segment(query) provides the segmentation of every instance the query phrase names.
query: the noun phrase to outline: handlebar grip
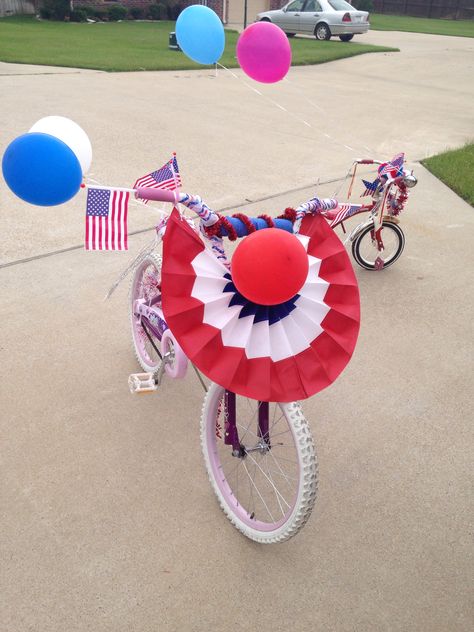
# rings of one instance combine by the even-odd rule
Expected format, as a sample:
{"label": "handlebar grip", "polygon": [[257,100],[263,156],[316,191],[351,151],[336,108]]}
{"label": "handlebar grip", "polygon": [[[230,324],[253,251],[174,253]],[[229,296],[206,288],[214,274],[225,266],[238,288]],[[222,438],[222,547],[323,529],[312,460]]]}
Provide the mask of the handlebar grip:
{"label": "handlebar grip", "polygon": [[[226,216],[225,219],[235,232],[235,236],[240,238],[250,234],[247,226],[242,220],[236,217]],[[273,222],[275,228],[281,229],[291,233],[293,232],[293,223],[289,220],[276,218]],[[270,228],[266,220],[262,218],[248,217],[248,219],[253,225],[256,230],[260,230]],[[230,235],[225,225],[221,225],[219,237],[229,237]]]}
{"label": "handlebar grip", "polygon": [[144,199],[164,202],[177,203],[179,200],[179,191],[175,190],[171,190],[157,189],[146,187],[140,187],[136,190],[135,197]]}
{"label": "handlebar grip", "polygon": [[360,164],[374,164],[374,160],[370,159],[360,159],[356,161]]}

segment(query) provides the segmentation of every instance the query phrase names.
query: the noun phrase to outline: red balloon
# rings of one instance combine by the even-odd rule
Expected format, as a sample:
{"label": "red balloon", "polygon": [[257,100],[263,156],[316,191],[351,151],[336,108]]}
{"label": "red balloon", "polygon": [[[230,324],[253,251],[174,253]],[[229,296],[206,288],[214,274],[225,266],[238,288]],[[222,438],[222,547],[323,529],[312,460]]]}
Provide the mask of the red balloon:
{"label": "red balloon", "polygon": [[274,305],[282,303],[294,297],[302,287],[307,277],[309,265],[308,258],[305,248],[295,235],[283,230],[275,228],[258,230],[244,238],[239,244],[233,255],[231,267],[232,279],[238,291],[248,300],[261,305]]}

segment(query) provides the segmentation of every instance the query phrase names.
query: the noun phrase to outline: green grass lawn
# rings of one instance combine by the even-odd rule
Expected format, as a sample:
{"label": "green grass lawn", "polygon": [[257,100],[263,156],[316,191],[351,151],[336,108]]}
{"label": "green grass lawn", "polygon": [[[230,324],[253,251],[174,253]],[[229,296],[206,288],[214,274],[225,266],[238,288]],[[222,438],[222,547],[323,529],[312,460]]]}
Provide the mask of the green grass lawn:
{"label": "green grass lawn", "polygon": [[432,34],[457,36],[468,37],[474,37],[474,20],[450,20],[391,15],[385,15],[370,13],[370,19],[371,29],[376,30],[405,31]]}
{"label": "green grass lawn", "polygon": [[448,151],[443,153],[423,160],[422,164],[432,173],[471,205],[474,206],[474,143],[466,145],[460,149]]}
{"label": "green grass lawn", "polygon": [[[131,21],[88,24],[46,21],[41,21],[26,16],[0,18],[0,61],[8,62],[86,68],[113,71],[160,70],[196,69],[204,67],[191,61],[181,52],[172,51],[168,47],[169,32],[175,29],[175,22],[137,22]],[[397,49],[354,43],[344,43],[339,41],[321,42],[312,39],[296,38],[291,40],[293,65],[305,65],[316,64],[370,52],[393,51]],[[238,32],[227,30],[226,35],[226,47],[220,63],[228,67],[238,67],[235,51]]]}

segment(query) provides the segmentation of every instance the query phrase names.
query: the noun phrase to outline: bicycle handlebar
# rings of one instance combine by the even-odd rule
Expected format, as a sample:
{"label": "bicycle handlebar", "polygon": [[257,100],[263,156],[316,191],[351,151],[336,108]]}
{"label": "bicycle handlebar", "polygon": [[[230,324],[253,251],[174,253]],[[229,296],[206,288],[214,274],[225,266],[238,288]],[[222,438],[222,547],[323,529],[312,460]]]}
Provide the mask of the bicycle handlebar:
{"label": "bicycle handlebar", "polygon": [[260,230],[271,227],[279,228],[288,232],[298,232],[302,221],[306,214],[322,214],[338,206],[338,200],[331,198],[312,198],[298,207],[294,212],[294,217],[289,217],[285,215],[273,219],[264,215],[259,217],[250,217],[243,214],[231,216],[221,216],[208,207],[199,196],[195,196],[174,190],[155,189],[146,187],[139,187],[135,193],[136,198],[175,203],[182,203],[197,214],[206,232],[210,230],[213,235],[218,238],[227,237],[233,240],[247,235],[256,230]]}
{"label": "bicycle handlebar", "polygon": [[379,165],[383,164],[382,162],[374,159],[357,159],[355,162],[359,164],[375,164]]}
{"label": "bicycle handlebar", "polygon": [[175,190],[156,189],[152,188],[144,187],[139,187],[134,194],[136,198],[165,202],[175,203],[179,202],[179,191]]}
{"label": "bicycle handlebar", "polygon": [[[261,230],[272,226],[290,232],[299,233],[301,224],[305,216],[309,214],[321,214],[329,218],[328,212],[337,208],[340,204],[336,198],[312,198],[299,206],[293,211],[294,216],[290,218],[286,214],[273,219],[266,216],[254,217],[249,217],[243,214],[231,216],[222,216],[215,212],[206,205],[199,196],[195,196],[174,190],[155,189],[146,187],[139,187],[134,194],[138,198],[166,202],[174,204],[180,203],[186,206],[200,218],[202,229],[207,236],[213,239],[227,237],[231,240],[247,235],[256,230]],[[386,182],[380,185],[378,189],[379,195],[384,189],[389,190],[393,185],[400,185],[406,176],[402,175],[395,178],[387,178]],[[362,159],[356,162],[363,164],[382,164],[374,160]]]}

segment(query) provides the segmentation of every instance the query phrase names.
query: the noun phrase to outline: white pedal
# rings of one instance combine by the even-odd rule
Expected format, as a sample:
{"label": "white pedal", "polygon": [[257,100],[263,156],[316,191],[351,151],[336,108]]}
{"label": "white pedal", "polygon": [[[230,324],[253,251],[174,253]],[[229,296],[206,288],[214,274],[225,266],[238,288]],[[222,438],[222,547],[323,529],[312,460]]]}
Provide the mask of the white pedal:
{"label": "white pedal", "polygon": [[158,385],[155,380],[153,373],[138,373],[134,374],[131,374],[128,379],[128,385],[130,390],[132,394],[138,394],[154,392],[158,389]]}

